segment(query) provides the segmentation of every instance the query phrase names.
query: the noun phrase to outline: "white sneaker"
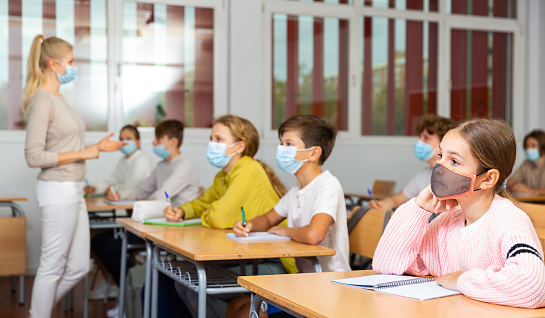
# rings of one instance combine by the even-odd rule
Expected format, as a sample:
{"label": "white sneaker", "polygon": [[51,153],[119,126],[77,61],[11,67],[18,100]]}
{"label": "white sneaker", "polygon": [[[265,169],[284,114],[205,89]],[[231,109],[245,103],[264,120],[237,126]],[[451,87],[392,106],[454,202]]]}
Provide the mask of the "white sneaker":
{"label": "white sneaker", "polygon": [[118,317],[119,308],[119,304],[118,304],[113,308],[108,310],[107,313],[107,317],[111,318],[115,318]]}
{"label": "white sneaker", "polygon": [[[99,284],[94,289],[89,291],[88,298],[90,300],[98,300],[103,299],[107,289],[108,285],[108,284],[105,280],[101,280]],[[108,298],[117,298],[118,294],[118,288],[113,282],[110,286],[110,290],[108,296]]]}

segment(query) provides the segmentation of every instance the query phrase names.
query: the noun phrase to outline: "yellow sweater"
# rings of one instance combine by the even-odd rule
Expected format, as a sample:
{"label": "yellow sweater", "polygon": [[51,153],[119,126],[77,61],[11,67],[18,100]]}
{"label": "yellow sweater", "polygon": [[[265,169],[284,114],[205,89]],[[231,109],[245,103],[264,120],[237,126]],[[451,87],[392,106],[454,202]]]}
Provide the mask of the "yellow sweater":
{"label": "yellow sweater", "polygon": [[201,198],[186,203],[180,206],[184,210],[186,219],[200,217],[203,225],[211,228],[224,229],[232,228],[235,221],[241,219],[241,207],[243,205],[247,220],[266,213],[272,209],[279,200],[278,196],[274,190],[261,164],[249,157],[243,156],[227,174],[222,170],[216,174],[212,186],[205,191]]}

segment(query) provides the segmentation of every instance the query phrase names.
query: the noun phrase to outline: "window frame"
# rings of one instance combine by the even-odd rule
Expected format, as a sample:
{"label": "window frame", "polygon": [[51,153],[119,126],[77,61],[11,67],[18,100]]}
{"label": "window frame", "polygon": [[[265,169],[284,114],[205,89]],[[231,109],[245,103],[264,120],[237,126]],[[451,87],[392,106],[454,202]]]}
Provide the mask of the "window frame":
{"label": "window frame", "polygon": [[[524,102],[525,65],[524,58],[526,54],[524,25],[526,9],[526,1],[517,1],[517,19],[462,15],[446,13],[447,0],[439,0],[439,10],[435,12],[426,12],[415,10],[406,10],[375,8],[362,6],[359,1],[355,0],[353,5],[299,2],[283,0],[262,0],[263,24],[262,32],[264,56],[263,67],[263,118],[264,138],[267,143],[277,142],[277,130],[272,129],[272,51],[272,18],[275,13],[346,19],[349,24],[348,92],[348,130],[339,132],[337,143],[348,145],[360,145],[364,142],[369,145],[405,145],[414,143],[414,136],[361,136],[362,114],[361,100],[362,96],[361,87],[362,83],[360,58],[362,43],[360,21],[362,17],[380,17],[410,20],[421,22],[427,21],[437,23],[438,27],[438,36],[437,97],[437,115],[450,117],[450,89],[451,85],[450,74],[451,31],[454,29],[512,33],[512,43],[511,88],[511,112],[506,119],[512,123],[512,127],[517,138],[525,134],[524,115],[527,108]],[[525,105],[522,107],[514,107],[514,105]]]}
{"label": "window frame", "polygon": [[[229,109],[228,86],[228,20],[225,0],[123,0],[121,1],[107,1],[106,5],[108,30],[107,29],[108,85],[108,105],[106,131],[85,131],[86,143],[90,144],[98,141],[105,136],[107,132],[113,132],[117,134],[124,125],[122,103],[122,62],[123,20],[117,17],[122,17],[124,2],[129,2],[172,5],[179,6],[193,6],[205,8],[210,8],[214,10],[214,111],[214,117],[228,113]],[[202,143],[203,138],[208,139],[211,128],[187,128],[184,133],[184,142],[195,143]],[[0,130],[0,142],[25,142],[26,130]],[[154,127],[140,127],[142,141],[146,142],[154,140]]]}

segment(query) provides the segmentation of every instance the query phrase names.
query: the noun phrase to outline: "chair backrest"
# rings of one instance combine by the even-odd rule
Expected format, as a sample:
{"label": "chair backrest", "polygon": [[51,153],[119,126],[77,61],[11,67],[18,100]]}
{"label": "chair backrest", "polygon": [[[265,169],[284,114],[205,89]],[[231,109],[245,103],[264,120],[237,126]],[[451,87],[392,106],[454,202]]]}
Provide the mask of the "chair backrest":
{"label": "chair backrest", "polygon": [[386,198],[392,196],[394,193],[395,181],[379,180],[375,180],[374,183],[372,191],[375,198],[380,199]]}
{"label": "chair backrest", "polygon": [[533,223],[535,228],[545,228],[545,205],[541,204],[524,203],[520,203],[522,210],[526,212],[529,216]]}
{"label": "chair backrest", "polygon": [[541,204],[521,203],[522,208],[529,216],[535,228],[541,243],[544,254],[545,256],[545,205]]}
{"label": "chair backrest", "polygon": [[[349,247],[351,253],[361,255],[369,258],[373,258],[374,253],[384,229],[392,213],[391,211],[386,211],[370,208],[364,214],[354,226],[349,233]],[[353,211],[352,218],[356,213],[356,211],[361,207],[357,206]]]}

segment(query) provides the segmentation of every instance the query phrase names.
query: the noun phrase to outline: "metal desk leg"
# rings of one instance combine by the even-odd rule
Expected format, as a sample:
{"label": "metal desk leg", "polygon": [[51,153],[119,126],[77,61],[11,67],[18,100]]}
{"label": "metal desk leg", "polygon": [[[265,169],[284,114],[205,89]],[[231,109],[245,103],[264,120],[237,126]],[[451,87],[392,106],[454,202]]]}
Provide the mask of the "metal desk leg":
{"label": "metal desk leg", "polygon": [[88,289],[89,279],[88,274],[87,274],[84,279],[84,290],[83,309],[83,318],[87,318],[88,316]]}
{"label": "metal desk leg", "polygon": [[150,240],[145,239],[146,247],[146,251],[147,255],[146,260],[145,286],[144,295],[144,309],[143,318],[149,318],[150,313],[151,283],[152,264],[152,260],[154,256],[152,249],[152,244]]}
{"label": "metal desk leg", "polygon": [[315,272],[317,273],[321,273],[322,271],[321,265],[316,257],[307,257],[308,260],[313,264]]}
{"label": "metal desk leg", "polygon": [[249,318],[258,318],[259,316],[259,312],[261,305],[262,301],[265,301],[265,299],[261,296],[257,294],[252,293],[251,298],[251,306],[250,311]]}
{"label": "metal desk leg", "polygon": [[20,289],[19,292],[19,304],[22,305],[23,305],[25,301],[24,298],[24,292],[25,288],[24,287],[25,277],[24,275],[20,275],[19,278]]}
{"label": "metal desk leg", "polygon": [[127,258],[128,231],[125,230],[123,234],[122,242],[121,261],[120,282],[118,299],[119,307],[119,317],[123,317],[124,311],[124,305],[126,278]]}
{"label": "metal desk leg", "polygon": [[207,281],[205,268],[203,263],[198,262],[194,262],[197,269],[199,285],[198,288],[198,318],[206,318],[206,299],[207,295],[206,293],[207,285]]}
{"label": "metal desk leg", "polygon": [[156,267],[159,261],[159,248],[160,247],[156,246],[153,249],[153,261],[152,284],[151,289],[152,287],[151,300],[151,317],[153,318],[157,318],[158,301],[158,272],[157,267]]}

